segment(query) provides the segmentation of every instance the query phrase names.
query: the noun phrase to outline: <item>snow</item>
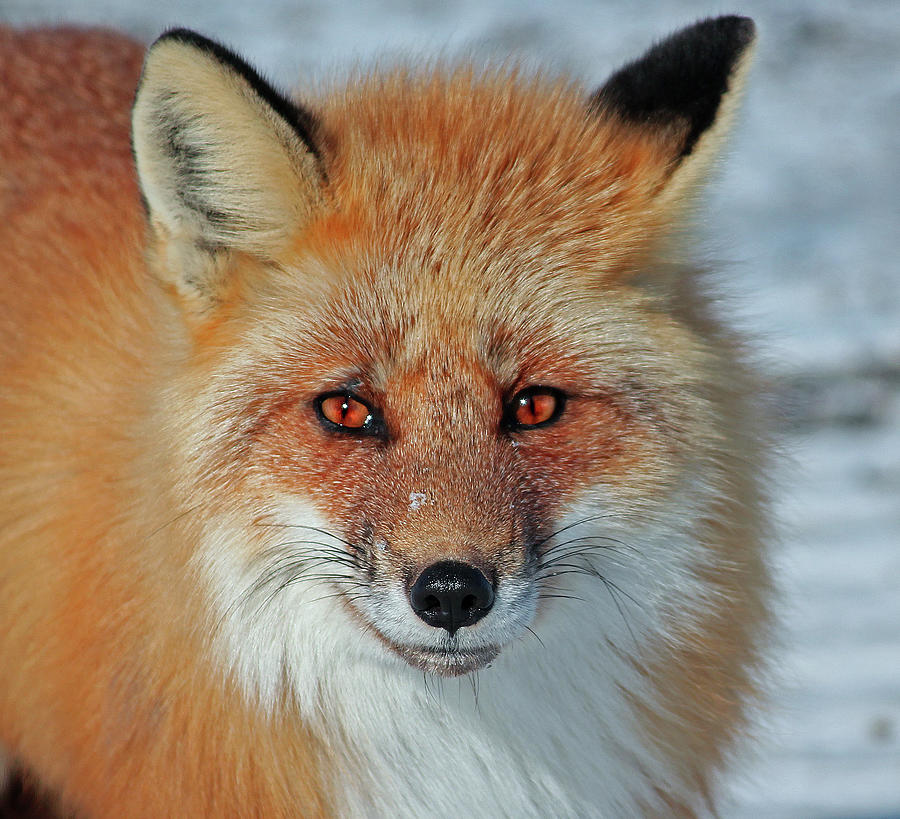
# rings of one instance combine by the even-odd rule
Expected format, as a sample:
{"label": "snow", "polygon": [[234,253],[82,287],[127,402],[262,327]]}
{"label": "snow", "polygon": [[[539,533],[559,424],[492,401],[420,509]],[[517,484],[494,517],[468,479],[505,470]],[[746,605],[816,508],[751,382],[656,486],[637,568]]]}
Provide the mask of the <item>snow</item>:
{"label": "snow", "polygon": [[[898,135],[900,131],[900,4],[893,0],[839,3],[822,0],[747,0],[736,9],[757,19],[761,43],[739,131],[715,181],[703,227],[710,259],[724,260],[721,282],[740,324],[754,334],[758,356],[772,377],[785,457],[774,482],[783,534],[775,557],[783,599],[782,648],[777,656],[773,701],[756,762],[736,778],[725,817],[900,817],[900,271],[898,267]],[[115,26],[148,41],[169,25],[187,25],[234,45],[280,84],[292,85],[300,76],[315,81],[378,57],[464,53],[492,60],[514,55],[525,63],[566,70],[594,86],[619,64],[639,54],[653,39],[701,16],[731,11],[717,3],[686,0],[633,0],[627,4],[572,0],[388,0],[340,3],[323,0],[272,0],[238,3],[221,0],[1,0],[0,20],[16,24],[67,21]]]}

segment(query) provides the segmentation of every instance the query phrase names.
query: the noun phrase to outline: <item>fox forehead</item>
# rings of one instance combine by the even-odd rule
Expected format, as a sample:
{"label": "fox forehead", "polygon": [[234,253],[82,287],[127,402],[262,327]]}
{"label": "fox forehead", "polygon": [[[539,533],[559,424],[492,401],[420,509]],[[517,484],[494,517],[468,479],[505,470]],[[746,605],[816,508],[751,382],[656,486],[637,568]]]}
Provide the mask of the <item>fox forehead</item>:
{"label": "fox forehead", "polygon": [[[506,289],[493,282],[481,287],[464,287],[450,277],[407,264],[404,269],[358,269],[309,301],[303,282],[303,264],[286,276],[280,296],[268,302],[258,319],[262,357],[283,361],[283,368],[306,373],[309,384],[334,388],[363,381],[375,389],[385,389],[402,378],[407,388],[434,386],[438,381],[450,389],[462,383],[500,393],[536,383],[576,390],[607,385],[629,368],[629,347],[633,348],[634,368],[647,356],[649,330],[637,343],[633,337],[642,323],[640,296],[634,293],[589,293],[571,282],[536,290],[524,284]],[[300,280],[299,292],[293,287]]]}
{"label": "fox forehead", "polygon": [[297,235],[295,248],[314,247],[325,253],[333,245],[353,245],[358,252],[398,269],[406,263],[424,276],[441,276],[443,292],[454,287],[508,293],[525,288],[547,289],[562,271],[579,272],[594,278],[609,277],[636,263],[635,254],[642,250],[658,216],[648,203],[661,181],[663,164],[648,162],[648,136],[591,109],[587,94],[573,84],[502,71],[477,73],[468,67],[449,71],[437,66],[431,73],[397,71],[360,80],[312,104],[319,113],[323,162],[331,205]]}
{"label": "fox forehead", "polygon": [[576,353],[584,365],[602,352],[604,338],[622,344],[621,328],[635,323],[628,313],[636,297],[616,274],[639,265],[655,216],[647,204],[649,187],[659,182],[628,171],[628,151],[639,149],[639,134],[630,148],[621,123],[614,128],[589,108],[586,94],[569,84],[501,72],[481,75],[463,68],[447,73],[439,69],[430,74],[399,72],[367,79],[319,102],[322,157],[328,179],[329,201],[317,218],[301,228],[278,263],[284,272],[274,299],[324,338],[324,361],[344,359],[344,367],[384,361],[403,367],[443,366],[442,360],[478,360],[507,387],[526,369]]}

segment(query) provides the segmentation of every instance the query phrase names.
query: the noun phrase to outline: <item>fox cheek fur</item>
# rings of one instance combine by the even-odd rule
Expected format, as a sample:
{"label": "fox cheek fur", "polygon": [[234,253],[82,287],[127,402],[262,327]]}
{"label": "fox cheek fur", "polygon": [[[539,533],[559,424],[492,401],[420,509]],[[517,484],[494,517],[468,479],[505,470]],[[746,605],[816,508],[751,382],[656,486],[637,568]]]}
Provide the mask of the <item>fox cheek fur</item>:
{"label": "fox cheek fur", "polygon": [[717,777],[744,734],[767,633],[765,454],[751,376],[742,363],[739,344],[711,315],[701,276],[683,261],[680,238],[734,111],[749,64],[755,27],[744,17],[701,21],[664,40],[589,95],[568,81],[468,66],[401,69],[356,79],[303,105],[284,97],[233,52],[191,31],[170,30],[147,51],[131,115],[133,162],[127,148],[127,109],[143,52],[125,39],[97,32],[0,33],[0,107],[14,127],[0,129],[0,353],[0,618],[0,748],[84,817],[203,816],[419,816],[451,805],[454,813],[493,816],[695,816],[708,812]]}

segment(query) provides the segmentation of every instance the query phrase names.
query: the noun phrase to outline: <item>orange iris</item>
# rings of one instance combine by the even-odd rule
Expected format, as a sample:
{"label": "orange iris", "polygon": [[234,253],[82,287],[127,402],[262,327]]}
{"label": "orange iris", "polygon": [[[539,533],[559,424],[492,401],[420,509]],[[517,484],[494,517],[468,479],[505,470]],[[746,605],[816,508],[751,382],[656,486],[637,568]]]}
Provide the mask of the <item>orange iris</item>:
{"label": "orange iris", "polygon": [[516,400],[515,417],[517,423],[523,426],[534,426],[545,422],[552,418],[557,408],[558,399],[552,392],[531,392],[521,396]]}
{"label": "orange iris", "polygon": [[365,426],[371,417],[371,410],[367,405],[349,395],[333,395],[322,400],[320,406],[322,414],[327,420],[336,425],[351,429],[359,429]]}

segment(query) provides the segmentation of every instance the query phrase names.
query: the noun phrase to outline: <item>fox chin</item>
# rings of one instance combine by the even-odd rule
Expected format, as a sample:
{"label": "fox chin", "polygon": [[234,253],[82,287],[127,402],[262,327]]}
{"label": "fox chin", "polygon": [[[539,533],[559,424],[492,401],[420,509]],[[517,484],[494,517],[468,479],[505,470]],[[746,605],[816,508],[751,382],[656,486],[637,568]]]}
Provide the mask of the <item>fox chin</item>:
{"label": "fox chin", "polygon": [[716,316],[686,241],[705,180],[733,120],[756,38],[749,18],[726,16],[702,20],[659,42],[592,92],[568,78],[466,64],[403,65],[287,97],[229,48],[186,29],[168,30],[147,49],[114,32],[69,29],[0,32],[0,536],[0,763],[38,788],[59,816],[413,817],[439,812],[492,816],[698,816],[716,812],[718,777],[737,756],[758,697],[769,624],[767,450],[756,382],[737,337]]}

